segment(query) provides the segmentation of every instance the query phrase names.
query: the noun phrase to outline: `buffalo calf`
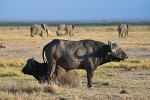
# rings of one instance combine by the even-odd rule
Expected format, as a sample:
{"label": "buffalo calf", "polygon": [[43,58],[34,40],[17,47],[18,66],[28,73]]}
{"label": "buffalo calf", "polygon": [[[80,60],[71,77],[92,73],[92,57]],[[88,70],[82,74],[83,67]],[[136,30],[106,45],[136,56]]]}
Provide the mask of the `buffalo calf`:
{"label": "buffalo calf", "polygon": [[[26,64],[24,68],[22,70],[23,73],[26,74],[33,75],[33,77],[37,79],[39,83],[43,83],[49,80],[46,78],[47,64],[45,63],[40,63],[36,61],[36,60],[32,58],[33,59],[28,59]],[[81,86],[81,82],[80,78],[78,74],[75,70],[71,70],[67,72],[66,70],[60,67],[59,67],[55,70],[53,80],[56,80],[59,84],[66,85],[70,85],[72,87],[77,87]]]}

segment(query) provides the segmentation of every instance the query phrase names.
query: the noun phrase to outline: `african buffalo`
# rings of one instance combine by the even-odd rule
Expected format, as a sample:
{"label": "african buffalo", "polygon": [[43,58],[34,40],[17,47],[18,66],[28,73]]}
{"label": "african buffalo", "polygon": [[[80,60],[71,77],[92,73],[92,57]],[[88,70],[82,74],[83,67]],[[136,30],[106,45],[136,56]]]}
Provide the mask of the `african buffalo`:
{"label": "african buffalo", "polygon": [[[114,61],[118,62],[122,60],[124,60],[128,58],[127,55],[121,48],[117,43],[111,43],[109,40],[108,44],[106,44],[102,42],[91,40],[85,40],[75,41],[63,40],[55,39],[43,47],[43,51],[42,55],[43,57],[44,63],[48,62],[47,77],[47,78],[51,79],[53,76],[54,71],[57,66],[63,66],[63,68],[67,70],[78,69],[85,69],[87,73],[87,78],[88,82],[87,86],[90,87],[92,87],[92,79],[94,70],[100,65],[101,65],[108,62]],[[45,58],[46,55],[46,60]],[[45,53],[45,57],[44,55]]]}
{"label": "african buffalo", "polygon": [[[26,74],[33,75],[33,77],[37,79],[39,83],[44,83],[48,81],[46,77],[45,77],[47,70],[46,72],[47,68],[47,64],[45,63],[40,63],[36,61],[36,60],[32,58],[33,59],[28,59],[26,64],[24,68],[22,70],[23,73]],[[81,82],[80,77],[76,71],[75,70],[71,70],[67,72],[66,71],[66,70],[60,67],[58,67],[55,71],[54,76],[55,74],[55,78],[52,80],[56,80],[59,84],[65,85],[69,85],[73,87],[77,87],[81,86]]]}

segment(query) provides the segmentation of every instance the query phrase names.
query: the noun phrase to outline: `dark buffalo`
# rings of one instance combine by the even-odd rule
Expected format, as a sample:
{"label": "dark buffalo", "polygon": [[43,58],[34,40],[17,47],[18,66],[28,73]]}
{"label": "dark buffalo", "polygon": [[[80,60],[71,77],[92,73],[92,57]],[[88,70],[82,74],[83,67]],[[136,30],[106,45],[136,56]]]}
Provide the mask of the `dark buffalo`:
{"label": "dark buffalo", "polygon": [[[47,77],[51,79],[55,70],[55,69],[59,64],[59,66],[63,66],[63,68],[67,70],[78,69],[85,69],[87,73],[87,78],[88,82],[87,86],[90,87],[92,87],[92,79],[94,70],[100,65],[101,65],[108,62],[114,61],[118,62],[127,58],[127,55],[121,48],[117,43],[114,43],[108,42],[108,44],[106,44],[102,42],[92,40],[88,40],[72,41],[55,39],[53,41],[44,46],[43,51],[43,59],[45,63],[48,62],[48,64]],[[47,59],[45,59],[44,54],[45,53]],[[49,75],[51,76],[48,76]]]}
{"label": "dark buffalo", "polygon": [[[33,59],[28,59],[26,64],[25,66],[22,70],[23,73],[26,74],[33,75],[33,77],[37,79],[39,83],[44,83],[48,81],[46,77],[47,68],[47,64],[45,63],[40,63],[36,61],[36,60],[32,58]],[[77,72],[75,70],[71,70],[67,72],[66,71],[66,70],[60,67],[56,67],[58,68],[56,69],[54,74],[55,76],[56,77],[52,80],[56,80],[59,83],[65,85],[67,84],[73,87],[79,87],[81,85],[81,81],[79,76]]]}

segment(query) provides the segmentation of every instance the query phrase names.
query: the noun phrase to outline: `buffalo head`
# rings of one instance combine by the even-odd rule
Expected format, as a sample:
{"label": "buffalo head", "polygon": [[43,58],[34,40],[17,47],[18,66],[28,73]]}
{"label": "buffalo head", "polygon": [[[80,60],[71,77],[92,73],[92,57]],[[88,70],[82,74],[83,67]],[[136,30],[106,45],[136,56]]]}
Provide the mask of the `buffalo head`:
{"label": "buffalo head", "polygon": [[117,43],[112,43],[109,41],[108,40],[108,45],[110,48],[110,52],[108,53],[110,61],[114,61],[118,62],[122,60],[124,60],[128,58],[127,54],[125,53]]}
{"label": "buffalo head", "polygon": [[32,75],[37,69],[35,66],[37,64],[37,60],[36,62],[32,57],[32,59],[28,59],[26,64],[24,68],[22,70],[23,73],[26,74]]}
{"label": "buffalo head", "polygon": [[36,61],[36,60],[32,58],[33,59],[28,59],[26,64],[24,68],[22,70],[23,73],[26,74],[33,75],[41,84],[42,80],[43,82],[47,79],[45,79],[45,73],[47,66],[45,63],[40,63]]}

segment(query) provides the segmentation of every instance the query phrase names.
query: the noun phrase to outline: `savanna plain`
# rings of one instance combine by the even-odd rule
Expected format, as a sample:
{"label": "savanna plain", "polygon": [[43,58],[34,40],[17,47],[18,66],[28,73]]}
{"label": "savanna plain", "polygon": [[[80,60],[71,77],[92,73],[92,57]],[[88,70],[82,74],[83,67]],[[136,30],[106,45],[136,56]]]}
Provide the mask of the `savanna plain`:
{"label": "savanna plain", "polygon": [[[41,36],[30,37],[30,29],[29,31],[30,26],[0,26],[0,44],[6,47],[4,48],[0,48],[0,100],[61,100],[150,100],[150,26],[146,25],[130,25],[129,32],[129,37],[118,38],[117,26],[75,26],[74,36],[67,36],[57,37],[56,34],[57,26],[49,26],[50,33],[48,38],[45,33],[43,38],[39,37]],[[117,42],[126,53],[128,54],[129,58],[124,61],[118,62],[114,62],[108,63],[98,67],[94,72],[93,81],[94,88],[87,88],[86,83],[87,85],[86,72],[83,70],[76,70],[80,76],[82,81],[82,86],[75,88],[66,85],[64,86],[58,85],[53,83],[48,85],[46,84],[39,84],[32,76],[23,74],[21,71],[24,66],[25,66],[27,59],[34,57],[38,61],[42,63],[42,50],[44,45],[53,40],[54,39],[76,40],[91,39],[107,43],[108,41]]]}

